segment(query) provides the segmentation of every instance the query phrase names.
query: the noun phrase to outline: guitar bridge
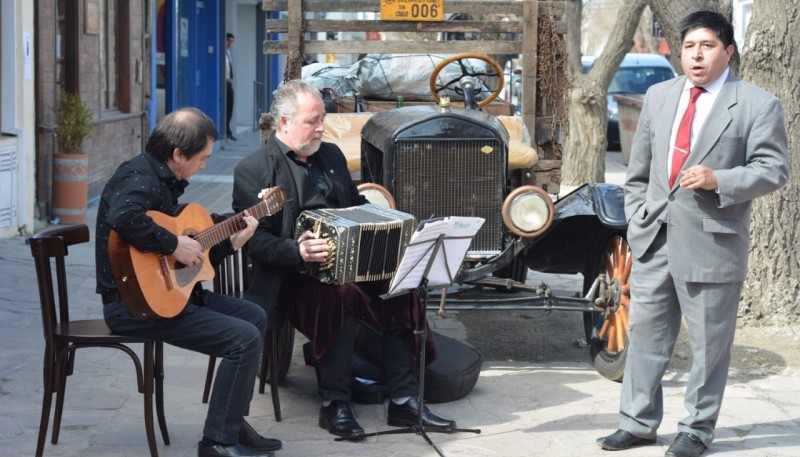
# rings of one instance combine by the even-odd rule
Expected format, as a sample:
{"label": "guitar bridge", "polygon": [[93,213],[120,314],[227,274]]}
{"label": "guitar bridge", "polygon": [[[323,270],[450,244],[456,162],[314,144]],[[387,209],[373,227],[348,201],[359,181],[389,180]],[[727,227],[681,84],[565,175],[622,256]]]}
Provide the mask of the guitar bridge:
{"label": "guitar bridge", "polygon": [[162,254],[157,254],[159,264],[165,283],[167,290],[171,290],[175,288],[170,273],[170,269],[168,261],[166,256]]}

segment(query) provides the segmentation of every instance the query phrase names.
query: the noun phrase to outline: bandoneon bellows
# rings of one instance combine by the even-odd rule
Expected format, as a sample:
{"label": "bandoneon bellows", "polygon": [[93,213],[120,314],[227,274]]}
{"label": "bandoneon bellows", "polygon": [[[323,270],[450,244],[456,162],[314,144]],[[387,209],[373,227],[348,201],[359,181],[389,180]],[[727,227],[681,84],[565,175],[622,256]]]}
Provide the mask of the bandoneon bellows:
{"label": "bandoneon bellows", "polygon": [[301,213],[296,222],[295,231],[295,239],[308,229],[327,241],[330,249],[326,263],[308,263],[308,273],[323,283],[340,284],[391,279],[397,268],[416,224],[414,217],[410,214],[371,204],[367,204],[350,208],[306,210]]}

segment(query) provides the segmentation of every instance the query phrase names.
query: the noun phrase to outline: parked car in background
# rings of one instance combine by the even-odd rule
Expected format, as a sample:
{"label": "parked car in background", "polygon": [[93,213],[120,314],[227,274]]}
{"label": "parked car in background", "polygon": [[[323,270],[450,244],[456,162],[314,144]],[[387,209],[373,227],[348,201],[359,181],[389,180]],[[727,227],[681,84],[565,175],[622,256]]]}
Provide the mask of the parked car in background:
{"label": "parked car in background", "polygon": [[[618,107],[613,95],[624,94],[644,94],[651,85],[673,78],[676,74],[670,62],[663,56],[656,54],[629,53],[625,56],[616,73],[608,89],[607,95],[608,117],[607,134],[608,150],[620,150],[619,116]],[[596,56],[582,56],[583,73],[587,73],[594,63]]]}

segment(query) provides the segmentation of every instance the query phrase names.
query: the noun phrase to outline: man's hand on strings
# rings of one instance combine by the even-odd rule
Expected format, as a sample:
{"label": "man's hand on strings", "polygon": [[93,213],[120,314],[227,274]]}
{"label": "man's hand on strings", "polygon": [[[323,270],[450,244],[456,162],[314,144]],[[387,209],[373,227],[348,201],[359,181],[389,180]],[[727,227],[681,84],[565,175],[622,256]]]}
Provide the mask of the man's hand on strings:
{"label": "man's hand on strings", "polygon": [[171,255],[179,262],[187,266],[191,266],[203,262],[205,255],[201,245],[199,242],[188,236],[178,236],[178,245]]}
{"label": "man's hand on strings", "polygon": [[251,216],[246,209],[243,213],[243,222],[247,225],[242,230],[234,234],[230,238],[234,250],[238,251],[253,235],[258,225],[258,220]]}

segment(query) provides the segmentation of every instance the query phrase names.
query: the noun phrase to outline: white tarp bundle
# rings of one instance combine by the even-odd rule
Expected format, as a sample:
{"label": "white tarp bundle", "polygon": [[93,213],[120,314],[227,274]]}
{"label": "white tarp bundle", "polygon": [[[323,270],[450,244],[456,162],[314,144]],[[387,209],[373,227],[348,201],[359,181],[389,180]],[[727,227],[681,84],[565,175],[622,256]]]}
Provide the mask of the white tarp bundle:
{"label": "white tarp bundle", "polygon": [[[334,89],[340,98],[357,93],[362,99],[385,100],[395,100],[399,95],[409,101],[433,101],[429,85],[430,76],[436,65],[449,56],[445,55],[415,54],[393,55],[369,55],[347,67],[331,64],[313,64],[303,67],[301,76],[319,89],[329,87]],[[462,69],[456,61],[447,65],[439,74],[437,85],[441,86],[457,79],[464,75]],[[486,63],[478,59],[463,59],[462,62],[468,74],[486,74]],[[453,101],[463,100],[463,95],[459,95],[454,89],[459,88],[458,83],[448,85],[448,89],[439,92],[439,96],[449,96]],[[483,93],[488,95],[488,91],[484,86]]]}
{"label": "white tarp bundle", "polygon": [[320,90],[329,88],[334,90],[339,97],[344,97],[351,95],[357,91],[358,82],[357,81],[358,77],[357,72],[358,68],[353,66],[343,67],[337,64],[317,63],[313,63],[302,67],[301,77],[313,85]]}

